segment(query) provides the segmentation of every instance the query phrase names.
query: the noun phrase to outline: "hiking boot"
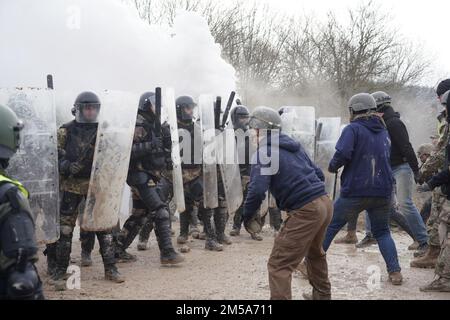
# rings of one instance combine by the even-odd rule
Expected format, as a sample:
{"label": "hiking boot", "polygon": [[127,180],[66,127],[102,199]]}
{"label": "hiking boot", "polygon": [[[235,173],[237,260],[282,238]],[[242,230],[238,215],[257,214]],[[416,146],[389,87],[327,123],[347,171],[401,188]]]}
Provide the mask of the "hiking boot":
{"label": "hiking boot", "polygon": [[116,262],[121,263],[129,263],[137,261],[137,257],[131,254],[130,254],[123,249],[121,248],[117,248],[115,254]]}
{"label": "hiking boot", "polygon": [[420,244],[416,241],[408,247],[408,251],[414,251],[418,250],[420,245],[418,245]]}
{"label": "hiking boot", "polygon": [[148,250],[148,246],[147,242],[143,242],[139,241],[137,245],[137,250],[140,251],[146,251]]}
{"label": "hiking boot", "polygon": [[251,234],[252,241],[253,240],[258,241],[262,241],[264,240],[262,236],[259,234]]}
{"label": "hiking boot", "polygon": [[67,289],[67,281],[70,276],[70,275],[65,272],[59,271],[61,270],[56,270],[54,274],[51,277],[48,282],[48,284],[54,286],[56,292],[57,291],[66,291]]}
{"label": "hiking boot", "polygon": [[429,247],[426,253],[423,257],[415,259],[410,264],[412,268],[430,269],[436,267],[437,261],[441,251],[440,247],[434,246],[429,246]]}
{"label": "hiking boot", "polygon": [[232,243],[231,239],[224,234],[220,234],[222,235],[218,235],[217,238],[218,240],[216,241],[220,244],[229,245],[233,244]]}
{"label": "hiking boot", "polygon": [[220,252],[224,250],[222,245],[215,241],[216,240],[209,239],[211,240],[207,240],[205,245],[205,249],[209,251],[213,251]]}
{"label": "hiking boot", "polygon": [[336,240],[335,239],[335,244],[356,244],[358,243],[358,239],[356,233],[356,231],[348,231],[346,235],[343,237]]}
{"label": "hiking boot", "polygon": [[398,286],[402,285],[403,281],[403,277],[401,273],[402,272],[391,272],[393,273],[389,273],[389,280],[394,286]]}
{"label": "hiking boot", "polygon": [[366,235],[364,239],[359,242],[360,243],[356,244],[356,248],[360,249],[369,247],[373,245],[377,244],[377,240],[372,236],[370,235]]}
{"label": "hiking boot", "polygon": [[442,277],[438,279],[425,286],[420,288],[420,291],[425,292],[450,292],[450,279],[442,278]]}
{"label": "hiking boot", "polygon": [[184,235],[180,235],[177,239],[177,244],[182,245],[187,244],[188,240],[188,236]]}
{"label": "hiking boot", "polygon": [[420,245],[416,252],[414,253],[414,257],[417,258],[424,257],[427,252],[429,247],[427,243]]}
{"label": "hiking boot", "polygon": [[162,252],[161,253],[161,258],[160,258],[162,266],[163,265],[174,265],[179,264],[185,261],[185,260],[184,256],[178,253],[174,250],[173,249],[171,250],[165,250]]}
{"label": "hiking boot", "polygon": [[82,251],[81,256],[81,267],[91,267],[93,264],[90,252]]}
{"label": "hiking boot", "polygon": [[303,295],[304,300],[311,301],[329,301],[332,299],[330,294],[324,295],[326,294],[321,294],[317,291],[315,290],[314,289],[312,293],[303,293],[302,297]]}
{"label": "hiking boot", "polygon": [[110,281],[114,283],[120,284],[125,282],[125,278],[120,274],[115,266],[107,266],[109,267],[105,267],[105,280]]}
{"label": "hiking boot", "polygon": [[231,238],[232,237],[236,237],[240,236],[240,229],[234,228],[233,228],[230,233]]}

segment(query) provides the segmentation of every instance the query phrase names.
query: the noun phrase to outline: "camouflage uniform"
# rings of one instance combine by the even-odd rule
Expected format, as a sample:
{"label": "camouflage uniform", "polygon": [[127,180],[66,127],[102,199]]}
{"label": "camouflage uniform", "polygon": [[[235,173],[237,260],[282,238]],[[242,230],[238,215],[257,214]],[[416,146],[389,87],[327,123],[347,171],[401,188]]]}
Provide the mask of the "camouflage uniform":
{"label": "camouflage uniform", "polygon": [[[132,214],[125,223],[118,237],[118,249],[117,256],[125,254],[125,250],[130,246],[146,222],[155,230],[161,254],[161,263],[168,264],[183,260],[174,249],[171,241],[170,218],[168,204],[157,189],[157,185],[162,177],[162,171],[166,169],[170,164],[170,157],[171,143],[170,130],[167,125],[163,125],[161,129],[161,137],[157,136],[155,122],[149,121],[144,115],[138,115],[130,166],[128,177],[128,183],[132,190],[133,206]],[[156,145],[158,141],[161,141],[161,146]]]}
{"label": "camouflage uniform", "polygon": [[[53,247],[48,248],[48,251],[54,251],[56,258],[56,268],[55,279],[60,280],[61,276],[65,275],[70,262],[70,256],[72,244],[73,233],[77,219],[80,213],[88,192],[91,172],[93,161],[98,124],[86,124],[73,121],[62,126],[58,131],[58,146],[60,169],[60,188],[61,194],[60,219],[60,238]],[[100,250],[105,268],[105,273],[108,274],[112,272],[117,273],[117,269],[115,264],[113,236],[112,231],[102,232],[95,232],[100,245]],[[92,251],[94,238],[94,233],[81,232],[81,241],[83,250]],[[76,174],[70,174],[68,167],[72,163],[79,163],[82,167],[80,172]]]}
{"label": "camouflage uniform", "polygon": [[[430,156],[420,170],[421,180],[425,182],[429,180],[444,167],[446,156],[446,147],[449,141],[449,126],[445,119],[440,119],[439,130],[440,139],[435,152]],[[432,205],[431,214],[427,224],[427,229],[429,237],[429,245],[438,247],[440,246],[439,235],[439,218],[443,205],[446,201],[446,197],[442,192],[440,188],[438,188],[433,191],[432,198]]]}
{"label": "camouflage uniform", "polygon": [[[448,200],[443,204],[441,213],[439,217],[439,236],[440,240],[441,250],[436,267],[436,275],[449,281],[450,281],[450,200]],[[449,288],[450,290],[450,283]]]}

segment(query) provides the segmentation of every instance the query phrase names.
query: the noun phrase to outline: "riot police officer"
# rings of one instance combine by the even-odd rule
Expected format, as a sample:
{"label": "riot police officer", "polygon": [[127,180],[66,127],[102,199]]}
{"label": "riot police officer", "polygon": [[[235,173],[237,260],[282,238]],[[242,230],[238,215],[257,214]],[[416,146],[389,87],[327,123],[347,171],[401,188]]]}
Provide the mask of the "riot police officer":
{"label": "riot police officer", "polygon": [[132,189],[133,195],[133,211],[131,216],[126,222],[118,237],[118,247],[116,251],[116,257],[123,261],[133,261],[134,257],[126,253],[126,249],[130,246],[147,220],[154,227],[161,255],[161,264],[179,264],[185,260],[183,256],[176,252],[172,245],[171,234],[171,224],[168,204],[160,198],[157,188],[157,184],[161,178],[161,172],[167,169],[171,162],[171,143],[170,130],[167,125],[159,126],[160,122],[157,118],[155,106],[155,95],[152,91],[142,94],[140,99],[129,172],[127,182]]}
{"label": "riot police officer", "polygon": [[28,200],[28,192],[21,183],[7,176],[5,172],[8,166],[9,160],[17,151],[20,145],[20,133],[23,127],[22,123],[11,109],[0,105],[0,299],[25,300],[43,300],[42,284],[34,264],[37,260],[37,253],[38,249],[35,234],[35,221]]}
{"label": "riot police officer", "polygon": [[[88,192],[96,141],[98,125],[97,120],[101,105],[98,96],[92,92],[83,92],[76,99],[73,111],[76,120],[63,125],[58,131],[58,146],[61,196],[60,217],[60,238],[56,244],[56,271],[52,277],[57,289],[65,291],[65,283],[63,283],[67,276],[66,272],[69,265],[72,242],[73,232],[81,205],[85,200]],[[113,230],[102,232],[96,232],[105,269],[105,278],[117,284],[125,281],[118,271],[116,266],[113,236]]]}
{"label": "riot police officer", "polygon": [[[213,210],[205,209],[203,205],[203,193],[202,170],[201,161],[197,161],[201,158],[201,151],[194,147],[200,145],[198,140],[201,136],[200,128],[194,121],[193,115],[196,104],[191,96],[181,96],[176,101],[176,108],[178,125],[180,132],[180,142],[183,143],[183,135],[190,136],[191,143],[190,148],[186,148],[182,150],[182,170],[186,208],[185,212],[180,213],[180,234],[177,240],[178,244],[186,244],[189,237],[189,230],[192,215],[194,211],[194,207],[198,207],[199,216],[203,223],[206,236],[206,242],[205,249],[213,251],[223,251],[223,247],[218,243],[215,229],[212,223]],[[158,186],[160,193],[168,204],[173,196],[172,178],[171,172],[165,172]]]}

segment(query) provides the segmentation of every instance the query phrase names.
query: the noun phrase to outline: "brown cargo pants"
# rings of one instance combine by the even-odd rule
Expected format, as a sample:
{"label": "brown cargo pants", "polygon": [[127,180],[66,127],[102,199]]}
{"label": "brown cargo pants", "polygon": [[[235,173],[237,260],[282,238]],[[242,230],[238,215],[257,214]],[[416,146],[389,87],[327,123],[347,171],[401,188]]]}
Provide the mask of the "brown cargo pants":
{"label": "brown cargo pants", "polygon": [[313,288],[313,297],[317,299],[331,299],[331,285],[328,276],[328,268],[326,254],[323,248],[323,243],[328,226],[332,220],[333,212],[333,206],[332,202],[328,196],[323,196],[306,205],[302,208],[288,213],[288,216],[280,233],[276,239],[272,253],[268,263],[269,279],[272,300],[292,300],[292,295],[291,288],[292,274],[305,257],[306,259],[309,280]]}

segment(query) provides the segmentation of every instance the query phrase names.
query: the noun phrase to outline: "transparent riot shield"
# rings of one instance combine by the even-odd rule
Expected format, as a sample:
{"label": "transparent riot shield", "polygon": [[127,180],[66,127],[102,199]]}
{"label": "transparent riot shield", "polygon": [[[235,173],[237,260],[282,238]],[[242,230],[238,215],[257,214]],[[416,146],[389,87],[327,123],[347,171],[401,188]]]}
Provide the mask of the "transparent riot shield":
{"label": "transparent riot shield", "polygon": [[178,129],[178,123],[176,111],[175,97],[175,93],[173,89],[167,88],[163,97],[163,110],[167,110],[167,115],[168,123],[170,127],[172,143],[172,162],[173,164],[172,177],[174,200],[176,206],[176,210],[178,213],[182,213],[186,211],[185,203],[184,190],[182,170],[181,164],[180,147],[180,141]]}
{"label": "transparent riot shield", "polygon": [[236,212],[243,202],[243,193],[238,154],[237,149],[235,131],[230,127],[229,127],[216,137],[217,141],[217,156],[224,188],[228,212],[230,215]]}
{"label": "transparent riot shield", "polygon": [[100,97],[102,104],[100,113],[96,144],[90,182],[82,222],[82,228],[87,231],[104,231],[109,230],[116,226],[119,219],[124,190],[128,173],[131,151],[136,120],[139,97],[130,93],[114,91],[105,91]]}
{"label": "transparent riot shield", "polygon": [[301,143],[304,148],[311,159],[314,160],[315,154],[315,144],[316,126],[315,119],[316,115],[314,107],[299,107],[292,106],[288,107],[284,107],[285,111],[282,117],[282,132],[288,135],[297,141]]}
{"label": "transparent riot shield", "polygon": [[334,155],[335,151],[336,144],[340,136],[341,130],[341,118],[320,118],[316,121],[320,130],[318,130],[317,145],[316,164],[321,168],[325,175],[326,181],[325,181],[327,193],[331,196],[335,193],[337,180],[335,175],[328,172],[329,164]]}
{"label": "transparent riot shield", "polygon": [[52,90],[42,89],[0,89],[0,104],[7,106],[13,110],[24,123],[24,128],[22,132],[22,143],[19,151],[10,161],[7,174],[23,183],[30,193],[30,205],[36,219],[36,235],[39,242],[48,244],[56,242],[59,237],[59,201],[58,197],[59,187],[56,115],[54,94]]}
{"label": "transparent riot shield", "polygon": [[214,100],[212,96],[208,95],[201,95],[199,101],[199,108],[201,129],[202,133],[203,157],[203,187],[204,207],[207,209],[213,209],[219,207],[218,190],[217,164],[216,145],[215,115],[214,112]]}

